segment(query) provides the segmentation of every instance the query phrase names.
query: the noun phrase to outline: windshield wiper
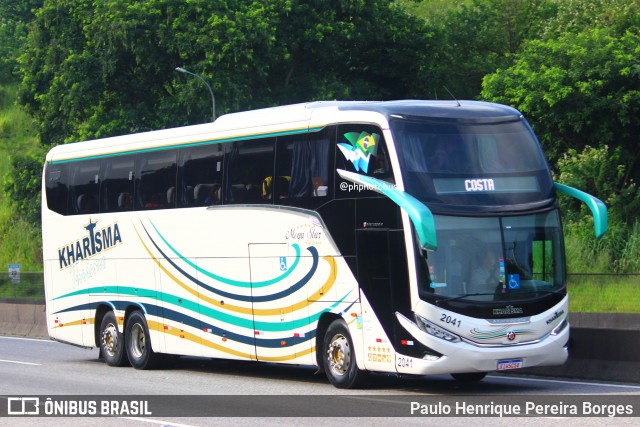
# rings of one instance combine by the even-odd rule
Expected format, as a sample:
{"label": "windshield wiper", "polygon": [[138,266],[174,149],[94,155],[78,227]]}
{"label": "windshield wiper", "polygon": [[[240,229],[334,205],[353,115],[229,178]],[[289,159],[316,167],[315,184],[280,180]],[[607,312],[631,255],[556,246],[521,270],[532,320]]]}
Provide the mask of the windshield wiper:
{"label": "windshield wiper", "polygon": [[451,301],[463,299],[474,296],[478,296],[495,295],[495,291],[490,293],[469,293],[445,298],[436,300],[436,305],[439,305],[439,303],[444,302],[449,302]]}
{"label": "windshield wiper", "polygon": [[[491,293],[469,293],[445,298],[436,300],[436,305],[440,305],[442,303],[454,301],[469,298],[467,297],[480,296],[495,295],[495,291]],[[517,291],[517,294],[538,294],[540,293],[545,294],[549,294],[564,295],[564,293],[560,291],[548,290],[529,290],[527,291]],[[512,292],[508,292],[505,294],[500,295],[507,295]]]}

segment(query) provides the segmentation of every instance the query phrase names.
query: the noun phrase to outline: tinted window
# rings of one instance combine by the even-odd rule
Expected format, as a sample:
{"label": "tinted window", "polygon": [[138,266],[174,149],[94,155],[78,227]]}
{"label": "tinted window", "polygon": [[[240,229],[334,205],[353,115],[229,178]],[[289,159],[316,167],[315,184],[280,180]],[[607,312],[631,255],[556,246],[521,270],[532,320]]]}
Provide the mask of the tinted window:
{"label": "tinted window", "polygon": [[287,198],[293,199],[308,198],[326,198],[329,194],[329,183],[332,176],[331,171],[332,158],[329,131],[325,131],[308,135],[295,135],[278,138],[275,191],[277,201]]}
{"label": "tinted window", "polygon": [[100,161],[96,160],[88,160],[90,161],[74,162],[69,164],[69,170],[71,174],[71,185],[69,186],[70,206],[70,214],[87,214],[99,212],[99,197],[100,175]]}
{"label": "tinted window", "polygon": [[180,206],[201,206],[221,203],[221,189],[223,174],[222,170],[223,162],[223,144],[212,144],[204,146],[181,151],[180,186],[180,199],[177,204]]}
{"label": "tinted window", "polygon": [[136,176],[136,183],[135,204],[136,209],[158,209],[175,207],[176,163],[176,151],[165,151],[155,153],[147,154],[143,157],[139,155]]}
{"label": "tinted window", "polygon": [[559,219],[556,210],[546,213],[524,216],[497,218],[474,218],[435,216],[440,245],[437,251],[428,252],[427,267],[422,267],[424,278],[421,288],[422,294],[452,297],[464,295],[466,300],[487,301],[496,301],[531,298],[561,290],[565,285],[563,265],[562,240]]}
{"label": "tinted window", "polygon": [[67,214],[68,201],[68,177],[67,168],[65,164],[55,165],[48,164],[46,169],[45,178],[47,206],[51,210],[60,214],[65,215]]}
{"label": "tinted window", "polygon": [[134,191],[134,156],[122,156],[112,158],[105,161],[104,170],[104,177],[102,183],[102,212],[108,212],[128,211],[133,209]]}
{"label": "tinted window", "polygon": [[225,169],[223,199],[223,203],[270,203],[272,199],[272,186],[268,183],[273,181],[274,169],[274,138],[235,142],[227,146],[225,156]]}
{"label": "tinted window", "polygon": [[394,121],[392,128],[400,150],[405,169],[409,172],[424,172],[450,174],[488,174],[510,172],[531,172],[545,169],[545,163],[538,145],[529,129],[520,120],[511,122],[493,123],[461,123],[453,121],[438,122],[434,121],[413,122]]}

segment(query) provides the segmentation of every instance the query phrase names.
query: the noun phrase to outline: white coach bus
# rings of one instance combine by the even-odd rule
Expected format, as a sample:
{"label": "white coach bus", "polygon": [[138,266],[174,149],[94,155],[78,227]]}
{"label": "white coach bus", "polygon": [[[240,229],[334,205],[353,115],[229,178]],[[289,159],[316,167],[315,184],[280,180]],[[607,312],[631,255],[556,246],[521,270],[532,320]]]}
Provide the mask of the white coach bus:
{"label": "white coach bus", "polygon": [[151,368],[165,355],[183,355],[321,366],[334,386],[345,388],[360,386],[368,371],[423,375],[448,373],[458,380],[479,380],[491,371],[565,363],[568,353],[568,314],[563,239],[556,195],[560,191],[581,199],[591,207],[598,236],[607,228],[606,208],[599,200],[570,187],[554,184],[539,144],[520,112],[497,104],[463,101],[395,101],[391,102],[317,102],[224,115],[209,124],[143,133],[56,146],[47,155],[43,173],[42,226],[48,332],[54,340],[86,347],[98,347],[108,365]]}

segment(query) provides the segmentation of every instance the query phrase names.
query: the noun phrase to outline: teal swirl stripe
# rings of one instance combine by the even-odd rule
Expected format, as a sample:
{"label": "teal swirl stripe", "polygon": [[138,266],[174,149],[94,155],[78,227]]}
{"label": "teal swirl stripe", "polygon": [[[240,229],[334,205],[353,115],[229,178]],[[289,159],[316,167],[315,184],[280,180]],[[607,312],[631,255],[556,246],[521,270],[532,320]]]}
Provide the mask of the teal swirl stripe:
{"label": "teal swirl stripe", "polygon": [[250,282],[240,281],[223,277],[215,274],[200,267],[188,259],[170,244],[153,223],[151,224],[157,234],[168,248],[178,257],[188,265],[200,273],[219,282],[238,287],[247,288],[258,288],[272,285],[281,281],[290,275],[295,270],[299,263],[300,255],[300,249],[299,245],[294,243],[291,246],[295,249],[296,253],[294,262],[290,268],[281,275],[275,278],[269,280],[258,282]]}

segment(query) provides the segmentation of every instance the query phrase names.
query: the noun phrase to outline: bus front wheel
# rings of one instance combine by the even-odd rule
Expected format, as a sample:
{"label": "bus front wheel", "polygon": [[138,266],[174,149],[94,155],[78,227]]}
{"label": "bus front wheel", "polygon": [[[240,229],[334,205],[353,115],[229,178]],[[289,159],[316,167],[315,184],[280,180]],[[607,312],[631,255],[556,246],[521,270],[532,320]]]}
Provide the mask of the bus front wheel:
{"label": "bus front wheel", "polygon": [[324,336],[323,346],[324,360],[324,370],[330,382],[337,388],[352,388],[359,387],[363,383],[366,376],[366,372],[359,369],[356,364],[355,349],[346,324],[341,318],[332,322],[329,326]]}
{"label": "bus front wheel", "polygon": [[108,365],[117,367],[126,365],[127,361],[125,355],[123,334],[119,332],[115,315],[112,311],[108,311],[103,317],[100,328],[100,347],[102,356]]}
{"label": "bus front wheel", "polygon": [[149,369],[155,366],[159,356],[152,350],[149,332],[145,317],[140,311],[134,311],[128,317],[125,330],[126,350],[129,361],[134,368],[139,369]]}

